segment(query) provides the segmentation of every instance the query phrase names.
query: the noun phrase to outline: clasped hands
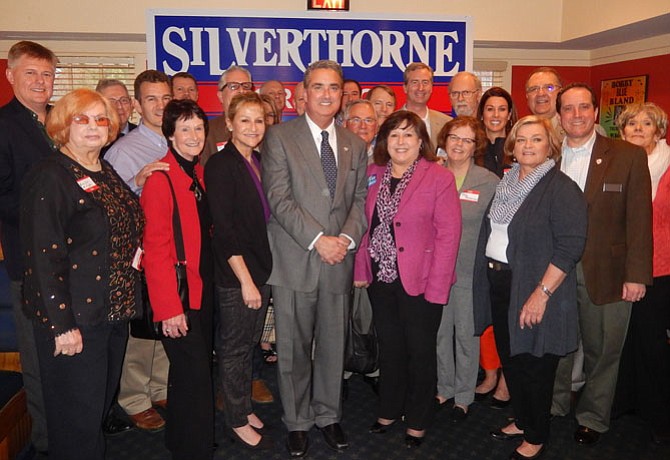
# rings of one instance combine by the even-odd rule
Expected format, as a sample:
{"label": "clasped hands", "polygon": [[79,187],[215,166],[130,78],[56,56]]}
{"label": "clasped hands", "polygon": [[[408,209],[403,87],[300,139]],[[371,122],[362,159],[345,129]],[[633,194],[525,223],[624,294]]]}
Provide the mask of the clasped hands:
{"label": "clasped hands", "polygon": [[330,236],[322,235],[317,240],[314,247],[320,256],[322,261],[330,265],[335,265],[343,262],[347,254],[348,248],[351,243],[349,239],[343,236]]}

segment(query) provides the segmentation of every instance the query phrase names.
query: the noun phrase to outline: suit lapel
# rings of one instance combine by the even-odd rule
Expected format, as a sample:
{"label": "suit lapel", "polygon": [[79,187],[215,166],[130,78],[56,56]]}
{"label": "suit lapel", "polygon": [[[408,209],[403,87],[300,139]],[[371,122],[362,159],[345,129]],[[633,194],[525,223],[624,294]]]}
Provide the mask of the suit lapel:
{"label": "suit lapel", "polygon": [[295,141],[298,146],[297,151],[299,151],[303,158],[303,163],[308,171],[312,174],[317,182],[318,186],[321,190],[327,190],[328,188],[320,158],[320,155],[306,120],[304,117],[299,122],[298,128],[295,132]]}
{"label": "suit lapel", "polygon": [[425,177],[430,166],[429,162],[423,159],[421,159],[417,165],[412,177],[403,193],[398,209],[398,213],[400,213],[406,203],[410,202],[411,197],[420,185],[422,181]]}
{"label": "suit lapel", "polygon": [[344,134],[342,129],[336,126],[337,144],[338,147],[337,152],[337,167],[338,171],[335,194],[333,201],[336,201],[343,192],[348,173],[352,168],[352,157],[353,153],[351,144]]}
{"label": "suit lapel", "polygon": [[608,167],[609,159],[607,143],[597,134],[592,152],[584,191],[587,202],[591,202],[594,196],[602,187],[605,173]]}

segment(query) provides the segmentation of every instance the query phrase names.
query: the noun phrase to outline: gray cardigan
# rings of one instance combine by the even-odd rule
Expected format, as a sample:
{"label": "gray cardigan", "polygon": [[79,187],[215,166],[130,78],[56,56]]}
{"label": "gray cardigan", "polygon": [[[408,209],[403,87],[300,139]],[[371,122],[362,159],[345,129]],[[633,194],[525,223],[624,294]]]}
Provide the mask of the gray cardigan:
{"label": "gray cardigan", "polygon": [[[510,355],[529,353],[538,357],[547,354],[563,356],[575,350],[578,343],[578,319],[575,266],[580,259],[585,246],[587,222],[587,208],[585,199],[577,184],[555,167],[543,177],[529,194],[513,218],[508,228],[509,242],[506,253],[512,272],[512,278],[508,319],[510,342]],[[476,255],[473,284],[475,327],[476,334],[480,334],[491,322],[491,306],[485,249],[491,230],[488,210],[480,232]],[[519,326],[519,316],[524,303],[536,287],[551,262],[568,275],[549,300],[542,322],[531,329],[527,327],[522,330]]]}

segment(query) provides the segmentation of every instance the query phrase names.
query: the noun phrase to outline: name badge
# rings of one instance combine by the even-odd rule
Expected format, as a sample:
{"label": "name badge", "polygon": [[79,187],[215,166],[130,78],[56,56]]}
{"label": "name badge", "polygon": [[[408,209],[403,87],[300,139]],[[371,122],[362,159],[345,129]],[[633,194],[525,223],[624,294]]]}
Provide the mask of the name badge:
{"label": "name badge", "polygon": [[477,203],[479,198],[480,192],[476,190],[465,190],[460,193],[460,200],[465,201]]}
{"label": "name badge", "polygon": [[132,261],[131,266],[135,269],[139,271],[141,271],[141,264],[143,256],[143,249],[140,247],[138,247]]}
{"label": "name badge", "polygon": [[378,175],[374,174],[368,177],[368,188],[369,188],[377,182],[377,176]]}
{"label": "name badge", "polygon": [[90,193],[99,189],[99,187],[89,176],[85,176],[78,180],[77,179],[77,183],[85,192]]}
{"label": "name badge", "polygon": [[227,142],[223,141],[225,142],[217,142],[216,145],[217,152],[223,150],[223,149],[227,143]]}
{"label": "name badge", "polygon": [[623,190],[623,186],[622,184],[610,183],[604,183],[603,186],[603,192],[617,192],[621,193]]}

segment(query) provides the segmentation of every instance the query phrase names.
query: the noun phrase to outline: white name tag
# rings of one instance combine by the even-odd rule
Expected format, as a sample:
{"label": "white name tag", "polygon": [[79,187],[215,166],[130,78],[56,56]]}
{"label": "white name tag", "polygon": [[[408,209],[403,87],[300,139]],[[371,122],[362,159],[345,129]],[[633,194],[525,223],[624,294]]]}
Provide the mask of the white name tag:
{"label": "white name tag", "polygon": [[141,264],[143,256],[143,249],[140,247],[138,247],[132,261],[131,266],[135,269],[139,271],[141,271]]}
{"label": "white name tag", "polygon": [[85,191],[89,193],[99,189],[99,186],[88,176],[86,176],[76,181],[78,182],[76,183]]}
{"label": "white name tag", "polygon": [[479,195],[480,192],[476,190],[465,190],[460,193],[460,200],[465,201],[478,203]]}

